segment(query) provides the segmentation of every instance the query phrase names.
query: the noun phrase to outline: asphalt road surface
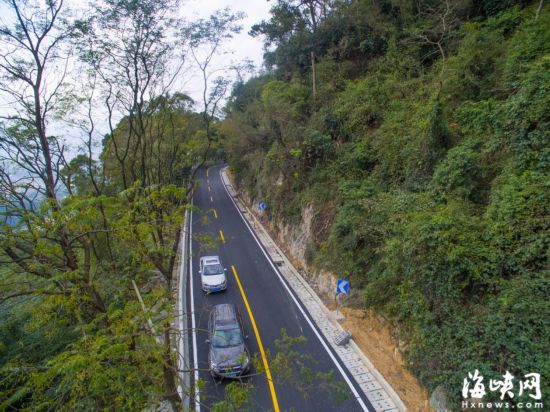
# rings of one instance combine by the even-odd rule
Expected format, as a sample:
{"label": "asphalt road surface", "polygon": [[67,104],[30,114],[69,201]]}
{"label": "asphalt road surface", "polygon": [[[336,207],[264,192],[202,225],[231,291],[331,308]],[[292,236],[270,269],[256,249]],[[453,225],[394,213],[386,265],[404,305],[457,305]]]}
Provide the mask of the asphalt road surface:
{"label": "asphalt road surface", "polygon": [[[338,369],[310,324],[305,318],[246,225],[221,181],[221,165],[197,172],[198,187],[193,200],[195,209],[191,214],[191,257],[189,263],[191,270],[188,280],[188,327],[196,333],[190,335],[192,360],[192,364],[197,367],[199,380],[204,382],[197,386],[196,397],[191,403],[193,408],[207,411],[215,403],[223,399],[225,387],[231,380],[214,381],[208,370],[208,316],[213,305],[224,303],[234,303],[242,314],[246,344],[252,356],[256,355],[261,363],[259,368],[253,366],[249,376],[241,380],[254,386],[251,394],[253,411],[357,411],[374,410],[342,363],[345,377]],[[199,258],[204,255],[219,255],[226,270],[228,286],[226,291],[208,294],[203,293],[198,270]],[[287,368],[278,368],[274,359],[277,355],[288,352],[277,347],[276,340],[281,338],[283,328],[290,337],[304,336],[307,341],[291,346],[298,354]],[[308,377],[319,372],[332,374],[310,382]],[[299,363],[305,364],[305,369],[300,371]],[[351,385],[360,397],[354,396]],[[209,244],[207,239],[215,240],[215,244]]]}

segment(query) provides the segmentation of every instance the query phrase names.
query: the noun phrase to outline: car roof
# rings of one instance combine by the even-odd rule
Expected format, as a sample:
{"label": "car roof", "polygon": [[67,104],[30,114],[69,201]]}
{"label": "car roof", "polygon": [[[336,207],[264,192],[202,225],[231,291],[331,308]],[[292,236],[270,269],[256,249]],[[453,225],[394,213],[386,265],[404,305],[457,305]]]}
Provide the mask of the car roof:
{"label": "car roof", "polygon": [[202,264],[219,264],[220,262],[220,260],[218,256],[204,256],[200,258],[202,259],[200,260],[204,263]]}
{"label": "car roof", "polygon": [[214,327],[223,329],[225,327],[233,327],[236,325],[238,326],[237,316],[236,309],[235,305],[227,303],[223,304],[215,305],[213,309],[214,315]]}

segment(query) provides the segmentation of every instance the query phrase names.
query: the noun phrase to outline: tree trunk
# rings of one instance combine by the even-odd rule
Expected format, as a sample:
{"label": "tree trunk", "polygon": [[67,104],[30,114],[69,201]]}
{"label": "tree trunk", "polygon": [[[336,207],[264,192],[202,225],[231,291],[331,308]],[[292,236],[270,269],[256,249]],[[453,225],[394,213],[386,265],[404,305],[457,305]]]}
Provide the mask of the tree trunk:
{"label": "tree trunk", "polygon": [[536,18],[537,20],[539,16],[541,11],[542,11],[544,3],[544,0],[540,0],[538,7],[536,11]]}

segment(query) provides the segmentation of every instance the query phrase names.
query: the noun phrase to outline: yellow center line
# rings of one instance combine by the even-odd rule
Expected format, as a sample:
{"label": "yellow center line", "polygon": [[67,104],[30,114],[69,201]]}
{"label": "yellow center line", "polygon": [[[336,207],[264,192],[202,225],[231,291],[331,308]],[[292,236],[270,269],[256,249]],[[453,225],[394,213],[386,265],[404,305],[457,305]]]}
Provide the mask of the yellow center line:
{"label": "yellow center line", "polygon": [[211,211],[212,211],[215,218],[217,219],[218,217],[217,211],[216,210],[212,208]]}
{"label": "yellow center line", "polygon": [[244,302],[246,308],[249,315],[256,339],[257,341],[266,375],[272,399],[273,406],[274,408],[274,412],[279,412],[280,410],[273,381],[264,349],[254,317],[246,296],[238,275],[236,269],[234,265],[232,265],[232,270],[237,283]]}
{"label": "yellow center line", "polygon": [[220,240],[221,238],[222,243],[225,243],[225,240],[222,230],[219,230]]}

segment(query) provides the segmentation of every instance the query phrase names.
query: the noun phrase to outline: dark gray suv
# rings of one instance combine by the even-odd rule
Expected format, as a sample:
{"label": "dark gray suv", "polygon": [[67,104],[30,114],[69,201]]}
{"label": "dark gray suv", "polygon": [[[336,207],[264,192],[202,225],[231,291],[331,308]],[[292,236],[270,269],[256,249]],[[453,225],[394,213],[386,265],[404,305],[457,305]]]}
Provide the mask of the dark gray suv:
{"label": "dark gray suv", "polygon": [[244,338],[242,320],[240,313],[233,304],[219,304],[214,307],[210,314],[209,323],[209,338],[207,341],[210,347],[209,354],[209,362],[211,374],[215,377],[228,378],[236,378],[248,372],[250,365],[250,358],[249,353],[244,343]]}

